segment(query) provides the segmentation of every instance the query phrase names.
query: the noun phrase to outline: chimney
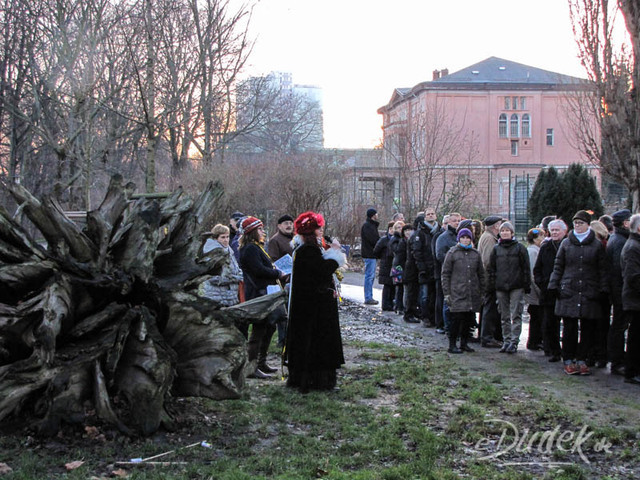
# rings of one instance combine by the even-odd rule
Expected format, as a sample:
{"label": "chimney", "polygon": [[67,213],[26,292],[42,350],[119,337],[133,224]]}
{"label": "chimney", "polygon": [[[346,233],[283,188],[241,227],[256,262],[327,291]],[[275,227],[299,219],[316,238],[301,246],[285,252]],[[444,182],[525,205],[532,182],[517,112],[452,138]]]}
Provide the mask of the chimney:
{"label": "chimney", "polygon": [[443,77],[447,76],[449,72],[448,68],[446,68],[441,71],[441,77]]}
{"label": "chimney", "polygon": [[433,70],[433,75],[432,80],[438,80],[440,77],[440,71],[436,69],[437,70]]}

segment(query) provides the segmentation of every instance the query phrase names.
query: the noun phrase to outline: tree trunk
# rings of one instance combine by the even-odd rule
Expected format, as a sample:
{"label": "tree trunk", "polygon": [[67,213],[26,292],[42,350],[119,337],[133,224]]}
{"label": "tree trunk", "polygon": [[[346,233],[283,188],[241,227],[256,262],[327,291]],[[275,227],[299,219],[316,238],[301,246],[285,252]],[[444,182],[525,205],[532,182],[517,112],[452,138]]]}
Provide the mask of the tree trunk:
{"label": "tree trunk", "polygon": [[167,394],[204,396],[215,399],[238,398],[242,392],[247,365],[245,338],[235,326],[262,319],[285,301],[281,294],[273,294],[225,309],[214,301],[196,296],[199,284],[219,272],[227,258],[225,252],[198,259],[203,223],[221,195],[221,187],[211,184],[194,200],[178,190],[163,201],[145,198],[129,200],[134,186],[115,176],[100,207],[88,213],[84,230],[69,220],[52,198],[37,199],[18,184],[4,185],[48,243],[43,248],[4,209],[0,208],[0,409],[0,421],[35,422],[42,434],[55,434],[63,422],[83,422],[89,410],[125,433],[149,434],[172,422],[164,407]]}

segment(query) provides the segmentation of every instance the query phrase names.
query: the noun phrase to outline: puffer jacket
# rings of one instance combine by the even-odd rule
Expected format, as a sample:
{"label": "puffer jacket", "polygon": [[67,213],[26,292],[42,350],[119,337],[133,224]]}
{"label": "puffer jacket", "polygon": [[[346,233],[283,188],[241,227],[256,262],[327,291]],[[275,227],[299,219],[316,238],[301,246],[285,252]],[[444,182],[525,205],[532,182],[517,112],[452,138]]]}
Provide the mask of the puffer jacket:
{"label": "puffer jacket", "polygon": [[640,235],[636,233],[631,233],[622,250],[621,254],[622,276],[623,281],[622,298],[622,304],[625,311],[640,311]]}
{"label": "puffer jacket", "polygon": [[199,295],[208,298],[217,302],[224,306],[231,306],[236,305],[239,301],[238,295],[239,287],[239,282],[243,280],[243,275],[241,270],[231,248],[222,246],[217,240],[212,239],[208,239],[203,248],[203,253],[206,254],[214,250],[219,249],[225,250],[228,254],[227,260],[222,267],[220,274],[212,277],[200,285],[198,291]]}
{"label": "puffer jacket", "polygon": [[491,253],[488,270],[488,288],[492,291],[508,291],[523,288],[526,294],[530,291],[531,276],[529,256],[525,247],[516,240],[503,240],[501,239]]}
{"label": "puffer jacket", "polygon": [[563,317],[590,319],[598,319],[601,315],[601,300],[608,292],[609,284],[605,250],[601,242],[597,240],[594,232],[590,230],[588,234],[582,243],[577,239],[573,231],[562,242],[557,254],[548,287],[550,291],[557,292],[557,298],[555,308],[555,315]]}
{"label": "puffer jacket", "polygon": [[481,309],[485,282],[485,272],[479,252],[474,248],[466,249],[458,244],[449,250],[445,257],[441,273],[442,288],[444,296],[449,296],[449,307],[452,312],[477,312]]}

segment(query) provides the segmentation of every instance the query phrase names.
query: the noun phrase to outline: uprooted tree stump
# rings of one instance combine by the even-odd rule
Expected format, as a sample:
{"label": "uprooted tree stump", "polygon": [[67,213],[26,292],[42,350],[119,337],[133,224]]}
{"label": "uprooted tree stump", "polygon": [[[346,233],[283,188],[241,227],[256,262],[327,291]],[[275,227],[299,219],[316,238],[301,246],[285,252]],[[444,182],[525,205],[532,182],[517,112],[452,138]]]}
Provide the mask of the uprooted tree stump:
{"label": "uprooted tree stump", "polygon": [[88,410],[93,410],[101,420],[114,425],[124,433],[149,435],[163,425],[172,426],[164,405],[168,395],[201,396],[217,399],[238,398],[243,389],[247,366],[245,339],[235,325],[263,318],[285,301],[281,294],[273,294],[225,309],[212,300],[197,296],[197,285],[218,273],[229,257],[218,249],[199,259],[203,221],[222,193],[220,187],[210,184],[194,201],[180,189],[163,200],[147,198],[131,199],[134,186],[115,176],[100,207],[86,214],[86,227],[82,229],[68,218],[52,196],[38,200],[20,185],[4,185],[45,240],[46,247],[41,246],[4,208],[0,207],[0,422],[13,421],[35,422],[41,434],[55,434],[63,422],[82,422]]}

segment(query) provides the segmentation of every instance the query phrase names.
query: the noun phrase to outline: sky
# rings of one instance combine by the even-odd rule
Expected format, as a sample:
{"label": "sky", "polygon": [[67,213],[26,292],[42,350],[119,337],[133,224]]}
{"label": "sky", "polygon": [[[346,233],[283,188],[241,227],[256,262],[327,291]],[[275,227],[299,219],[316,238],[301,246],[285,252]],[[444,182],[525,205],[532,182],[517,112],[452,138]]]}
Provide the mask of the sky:
{"label": "sky", "polygon": [[322,88],[323,100],[325,148],[371,148],[381,143],[382,134],[382,117],[376,111],[389,102],[395,88],[410,87],[432,79],[432,70],[448,68],[450,73],[494,56],[563,74],[586,77],[577,57],[577,49],[572,30],[567,0],[258,0],[253,9],[248,33],[255,42],[247,73],[257,75],[278,71],[292,72],[294,83],[314,85]]}

